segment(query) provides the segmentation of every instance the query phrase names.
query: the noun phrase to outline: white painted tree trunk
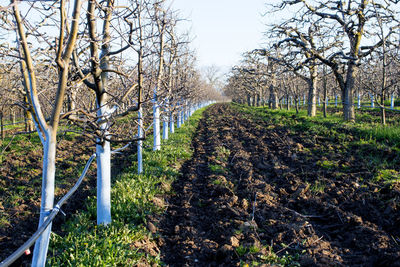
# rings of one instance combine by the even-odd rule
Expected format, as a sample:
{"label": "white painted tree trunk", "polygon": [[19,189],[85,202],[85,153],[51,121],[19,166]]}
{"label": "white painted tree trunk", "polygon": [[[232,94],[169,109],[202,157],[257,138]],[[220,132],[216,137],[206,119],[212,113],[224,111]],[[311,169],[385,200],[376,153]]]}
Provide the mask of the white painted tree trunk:
{"label": "white painted tree trunk", "polygon": [[170,119],[169,121],[170,125],[169,129],[170,127],[170,133],[174,133],[174,116],[172,111],[170,114]]}
{"label": "white painted tree trunk", "polygon": [[168,134],[169,130],[168,127],[169,129],[169,124],[167,116],[166,115],[163,121],[163,140],[167,140],[168,138]]}
{"label": "white painted tree trunk", "polygon": [[[46,132],[46,140],[44,144],[43,153],[43,164],[42,183],[41,204],[39,224],[39,229],[41,226],[48,216],[53,208],[54,202],[55,178],[55,170],[56,148],[56,134],[52,134],[49,129],[49,132]],[[45,266],[46,258],[51,230],[52,225],[51,223],[35,243],[35,244],[32,262],[32,266],[37,267],[41,266]]]}
{"label": "white painted tree trunk", "polygon": [[[143,172],[143,156],[142,151],[143,141],[141,140],[140,139],[137,143],[137,151],[138,169],[138,174],[144,173]],[[138,136],[139,138],[143,137],[143,124],[142,113],[142,109],[140,106],[138,113]]]}
{"label": "white painted tree trunk", "polygon": [[392,93],[391,98],[391,109],[394,109],[394,96]]}
{"label": "white painted tree trunk", "polygon": [[371,93],[371,107],[374,108],[374,97]]}
{"label": "white painted tree trunk", "polygon": [[178,109],[177,116],[177,127],[178,129],[181,128],[182,121],[181,117],[181,113],[180,109]]}
{"label": "white painted tree trunk", "polygon": [[157,101],[156,96],[156,92],[155,90],[153,102],[154,100],[153,107],[153,136],[154,140],[153,145],[153,152],[161,149],[160,127],[160,110]]}
{"label": "white painted tree trunk", "polygon": [[165,107],[164,111],[165,113],[163,117],[163,140],[167,140],[169,136],[168,137],[169,127],[169,102],[167,98],[165,101]]}
{"label": "white painted tree trunk", "polygon": [[187,104],[184,110],[184,121],[185,123],[188,119],[188,112],[189,114],[188,109],[188,107]]}
{"label": "white painted tree trunk", "polygon": [[[111,223],[111,155],[110,142],[103,140],[101,144],[96,144],[97,166],[97,223],[98,225],[102,224],[106,225]],[[107,105],[103,105],[98,111],[98,118],[102,120],[106,119],[110,114]],[[103,122],[100,126],[101,130],[105,132],[106,137],[107,133],[108,122]]]}

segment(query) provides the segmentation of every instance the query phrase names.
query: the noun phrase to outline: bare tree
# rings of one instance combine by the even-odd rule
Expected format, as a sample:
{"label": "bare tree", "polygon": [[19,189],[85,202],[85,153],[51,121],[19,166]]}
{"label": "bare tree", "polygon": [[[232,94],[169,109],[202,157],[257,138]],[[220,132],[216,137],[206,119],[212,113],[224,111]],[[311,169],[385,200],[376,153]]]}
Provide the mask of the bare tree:
{"label": "bare tree", "polygon": [[[342,91],[343,99],[343,107],[344,119],[348,121],[355,121],[353,94],[354,96],[354,86],[358,71],[361,59],[371,54],[374,50],[383,45],[382,39],[373,45],[362,45],[366,35],[370,34],[374,28],[370,26],[377,18],[376,13],[376,9],[387,17],[395,21],[396,16],[395,3],[390,1],[384,1],[378,5],[366,0],[359,1],[351,0],[346,2],[342,1],[315,1],[314,5],[305,0],[285,0],[279,6],[280,9],[284,8],[288,5],[293,5],[300,4],[302,8],[301,17],[314,17],[319,21],[321,28],[332,23],[336,26],[334,33],[341,37],[340,32],[343,32],[345,37],[341,40],[345,43],[341,47],[333,46],[331,52],[326,56],[309,46],[302,40],[293,38],[289,40],[304,48],[304,50],[331,68],[335,76]],[[384,39],[388,38],[394,32],[390,30]],[[340,71],[342,67],[346,70],[344,72]]]}

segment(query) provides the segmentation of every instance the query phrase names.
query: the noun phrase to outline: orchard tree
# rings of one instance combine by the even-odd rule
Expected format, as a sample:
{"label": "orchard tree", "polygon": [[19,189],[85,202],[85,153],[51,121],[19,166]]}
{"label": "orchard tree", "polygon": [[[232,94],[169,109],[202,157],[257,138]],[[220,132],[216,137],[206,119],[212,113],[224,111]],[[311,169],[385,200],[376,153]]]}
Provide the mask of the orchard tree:
{"label": "orchard tree", "polygon": [[329,27],[334,26],[332,33],[337,38],[327,38],[336,43],[338,37],[343,36],[341,40],[342,45],[338,46],[331,46],[331,49],[324,54],[308,45],[303,40],[293,39],[292,41],[316,58],[331,68],[335,76],[342,91],[343,99],[343,107],[344,119],[347,121],[355,121],[354,104],[353,98],[355,83],[362,58],[364,58],[383,45],[383,41],[393,34],[394,30],[389,30],[386,35],[382,39],[371,45],[366,45],[372,41],[367,38],[376,30],[380,30],[373,26],[379,17],[377,14],[383,14],[387,18],[386,28],[393,29],[392,25],[397,23],[396,19],[398,16],[398,1],[375,1],[363,0],[336,1],[331,0],[327,1],[285,0],[277,6],[281,10],[289,6],[300,5],[298,15],[306,21],[312,21],[319,20],[319,27]]}
{"label": "orchard tree", "polygon": [[[57,131],[59,126],[62,108],[66,91],[69,76],[71,55],[75,47],[78,34],[80,14],[82,4],[81,0],[71,1],[72,13],[67,14],[67,3],[63,0],[57,4],[58,8],[57,12],[55,12],[55,7],[50,5],[40,11],[45,13],[48,19],[55,13],[58,13],[59,19],[54,19],[59,30],[58,41],[56,44],[56,52],[50,54],[54,56],[51,63],[57,67],[56,92],[54,100],[49,108],[50,117],[47,120],[39,98],[39,93],[37,71],[40,66],[40,58],[35,58],[32,50],[39,51],[46,48],[40,47],[48,45],[52,48],[52,45],[45,33],[36,27],[27,27],[28,20],[31,24],[37,21],[33,18],[38,15],[35,10],[21,15],[18,2],[14,0],[11,1],[12,10],[7,10],[7,13],[12,15],[12,19],[7,19],[8,25],[17,32],[18,50],[23,80],[26,90],[26,95],[29,106],[29,110],[33,111],[36,128],[43,145],[42,189],[39,228],[53,209],[55,182]],[[51,229],[50,225],[36,242],[32,263],[33,266],[44,266]],[[31,42],[34,38],[42,40],[41,46],[38,47],[36,41]],[[15,25],[9,22],[15,20]]]}

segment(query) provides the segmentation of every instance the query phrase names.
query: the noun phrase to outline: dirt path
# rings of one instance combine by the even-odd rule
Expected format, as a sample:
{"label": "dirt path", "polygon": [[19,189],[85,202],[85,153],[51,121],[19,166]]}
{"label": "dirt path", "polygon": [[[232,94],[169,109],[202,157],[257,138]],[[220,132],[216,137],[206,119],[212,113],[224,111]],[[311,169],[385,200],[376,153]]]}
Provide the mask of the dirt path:
{"label": "dirt path", "polygon": [[[238,266],[243,262],[261,264],[276,261],[278,255],[285,262],[297,262],[304,266],[400,266],[400,214],[396,207],[400,198],[399,187],[372,196],[368,188],[362,187],[353,181],[354,173],[350,172],[337,177],[334,170],[317,165],[318,159],[309,153],[315,146],[328,145],[337,147],[322,138],[310,139],[291,135],[281,127],[257,123],[227,104],[217,104],[206,110],[199,126],[198,133],[193,141],[194,155],[182,168],[183,175],[173,186],[174,194],[169,197],[167,212],[155,222],[160,233],[159,242],[163,261],[170,266]],[[341,155],[344,164],[354,164],[348,169],[357,170],[357,159],[345,150]],[[340,157],[335,152],[330,157]]]}

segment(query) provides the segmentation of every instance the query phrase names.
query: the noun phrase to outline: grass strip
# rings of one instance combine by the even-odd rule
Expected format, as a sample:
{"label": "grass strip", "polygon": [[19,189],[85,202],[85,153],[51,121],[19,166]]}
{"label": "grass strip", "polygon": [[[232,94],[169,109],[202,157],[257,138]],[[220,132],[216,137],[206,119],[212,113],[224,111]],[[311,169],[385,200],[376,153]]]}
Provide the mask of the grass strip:
{"label": "grass strip", "polygon": [[160,256],[155,244],[154,237],[146,227],[148,215],[162,212],[164,208],[156,203],[159,195],[170,193],[172,182],[179,177],[181,164],[192,157],[191,142],[197,128],[198,123],[202,116],[204,108],[195,112],[189,120],[179,129],[175,129],[175,133],[170,135],[169,139],[162,142],[162,150],[152,152],[152,138],[150,134],[144,144],[143,162],[144,166],[144,174],[138,176],[136,154],[126,155],[132,163],[130,167],[125,168],[113,179],[112,196],[112,223],[107,226],[96,226],[96,197],[90,197],[86,203],[87,209],[74,215],[62,227],[64,235],[52,234],[49,251],[47,265],[52,266],[112,266],[161,265]]}

